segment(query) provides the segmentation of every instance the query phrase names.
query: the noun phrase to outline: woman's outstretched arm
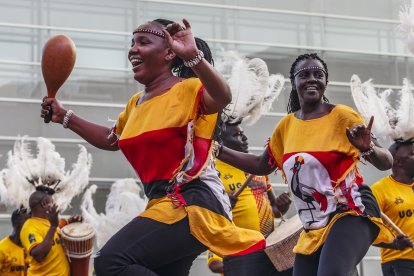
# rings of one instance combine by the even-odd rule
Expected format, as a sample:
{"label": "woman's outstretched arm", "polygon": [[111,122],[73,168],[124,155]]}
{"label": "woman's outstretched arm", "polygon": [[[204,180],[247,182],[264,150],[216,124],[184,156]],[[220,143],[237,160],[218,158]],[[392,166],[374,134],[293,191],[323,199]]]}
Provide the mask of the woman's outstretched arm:
{"label": "woman's outstretched arm", "polygon": [[[74,114],[69,117],[67,124],[67,128],[75,132],[89,143],[94,146],[101,149],[113,151],[119,150],[117,141],[117,137],[113,134],[111,129],[107,127],[92,123]],[[59,102],[59,101],[53,98],[46,98],[46,96],[43,100],[41,112],[41,117],[45,118],[44,117],[49,114],[50,110],[52,110],[52,117],[51,122],[63,124],[64,119],[68,112]]]}
{"label": "woman's outstretched arm", "polygon": [[269,162],[271,157],[266,149],[261,155],[256,155],[248,153],[245,153],[233,150],[226,147],[222,146],[217,157],[218,159],[239,169],[245,172],[256,175],[267,175],[276,169],[276,166],[272,166],[273,162]]}

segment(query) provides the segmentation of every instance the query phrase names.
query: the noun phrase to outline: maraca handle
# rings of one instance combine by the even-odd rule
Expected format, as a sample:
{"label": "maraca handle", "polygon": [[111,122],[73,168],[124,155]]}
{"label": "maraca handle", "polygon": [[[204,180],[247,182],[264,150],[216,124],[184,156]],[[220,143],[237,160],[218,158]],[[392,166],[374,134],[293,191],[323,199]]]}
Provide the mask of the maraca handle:
{"label": "maraca handle", "polygon": [[44,123],[49,123],[52,119],[53,112],[52,109],[50,109],[48,114],[44,117]]}
{"label": "maraca handle", "polygon": [[[49,112],[44,118],[44,123],[48,123],[52,120],[53,112],[51,105],[49,105],[50,109],[49,108]],[[47,95],[48,93],[48,98],[54,98],[54,94],[55,96],[56,94],[57,93],[52,90],[48,90]]]}

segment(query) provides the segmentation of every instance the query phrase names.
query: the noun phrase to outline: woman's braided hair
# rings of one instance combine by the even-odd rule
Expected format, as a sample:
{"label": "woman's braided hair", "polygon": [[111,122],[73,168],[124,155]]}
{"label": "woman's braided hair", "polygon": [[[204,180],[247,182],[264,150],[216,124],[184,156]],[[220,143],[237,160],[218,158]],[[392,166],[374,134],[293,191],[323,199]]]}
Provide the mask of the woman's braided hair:
{"label": "woman's braided hair", "polygon": [[[182,59],[177,56],[173,59],[172,66],[172,70],[178,77],[185,78],[196,77],[196,75],[191,68],[184,66],[183,61]],[[201,38],[195,37],[195,40],[197,48],[202,51],[204,55],[204,59],[214,66],[214,59],[213,61],[211,50],[207,43],[203,40]],[[159,24],[165,27],[170,24],[174,23],[173,21],[165,19],[156,19],[151,22],[153,22]]]}
{"label": "woman's braided hair", "polygon": [[[307,54],[299,55],[293,63],[290,70],[290,80],[293,85],[294,81],[294,76],[295,68],[299,62],[309,59],[315,59],[322,63],[323,66],[326,72],[326,80],[328,83],[328,69],[326,63],[316,54],[318,53],[309,53],[311,54]],[[297,111],[301,108],[298,95],[296,90],[294,90],[292,85],[292,89],[290,93],[289,101],[287,107],[287,112],[289,113],[293,113]],[[323,97],[323,101],[328,102],[330,101],[324,95]]]}

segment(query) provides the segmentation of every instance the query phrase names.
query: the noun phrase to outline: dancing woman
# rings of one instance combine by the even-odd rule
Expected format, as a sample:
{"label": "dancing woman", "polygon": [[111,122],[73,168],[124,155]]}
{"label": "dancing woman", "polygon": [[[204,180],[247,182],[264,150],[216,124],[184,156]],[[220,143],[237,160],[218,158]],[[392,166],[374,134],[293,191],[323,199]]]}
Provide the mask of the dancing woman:
{"label": "dancing woman", "polygon": [[374,240],[383,234],[379,235],[382,223],[378,206],[369,187],[365,185],[356,165],[362,156],[380,170],[390,169],[392,162],[392,158],[389,152],[379,146],[375,139],[371,139],[371,129],[373,118],[366,127],[360,115],[347,106],[330,104],[324,95],[328,82],[328,69],[324,61],[316,54],[305,54],[299,56],[291,66],[290,75],[292,89],[288,106],[288,115],[282,119],[276,127],[263,154],[259,156],[237,152],[233,150],[219,146],[219,159],[252,174],[265,175],[276,169],[281,169],[289,186],[304,229],[294,250],[296,254],[294,269],[294,276],[321,275],[348,276],[363,257]]}
{"label": "dancing woman", "polygon": [[[74,114],[71,110],[65,110],[56,99],[45,98],[42,105],[41,116],[46,116],[51,108],[53,112],[52,120],[77,133],[92,145],[107,150],[121,150],[137,173],[144,185],[145,192],[150,201],[145,211],[114,235],[98,253],[95,259],[95,272],[99,275],[187,275],[194,259],[207,248],[221,255],[242,255],[262,250],[265,245],[264,237],[258,232],[239,228],[232,224],[230,203],[212,163],[210,151],[218,112],[230,102],[231,94],[225,81],[203,57],[204,53],[197,48],[189,23],[183,19],[185,28],[174,22],[165,28],[162,22],[152,21],[138,27],[135,31],[128,57],[133,67],[134,79],[145,86],[145,90],[132,96],[113,129],[91,123]],[[198,78],[184,79],[172,73],[189,66]]]}

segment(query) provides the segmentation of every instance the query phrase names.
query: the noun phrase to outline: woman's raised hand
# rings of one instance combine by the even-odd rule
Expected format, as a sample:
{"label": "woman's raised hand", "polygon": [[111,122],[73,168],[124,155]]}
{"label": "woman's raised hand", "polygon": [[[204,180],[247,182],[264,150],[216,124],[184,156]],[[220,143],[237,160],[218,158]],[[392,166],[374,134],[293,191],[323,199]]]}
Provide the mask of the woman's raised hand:
{"label": "woman's raised hand", "polygon": [[373,124],[374,118],[372,115],[369,122],[367,127],[363,124],[360,124],[355,126],[351,128],[347,128],[346,131],[347,136],[351,144],[356,147],[359,151],[364,152],[368,151],[371,147],[371,129]]}
{"label": "woman's raised hand", "polygon": [[184,29],[179,23],[175,22],[167,26],[164,32],[166,36],[168,42],[171,49],[174,53],[185,61],[191,60],[191,59],[195,58],[198,53],[198,51],[194,37],[192,33],[190,24],[186,19],[182,19],[185,27]]}

